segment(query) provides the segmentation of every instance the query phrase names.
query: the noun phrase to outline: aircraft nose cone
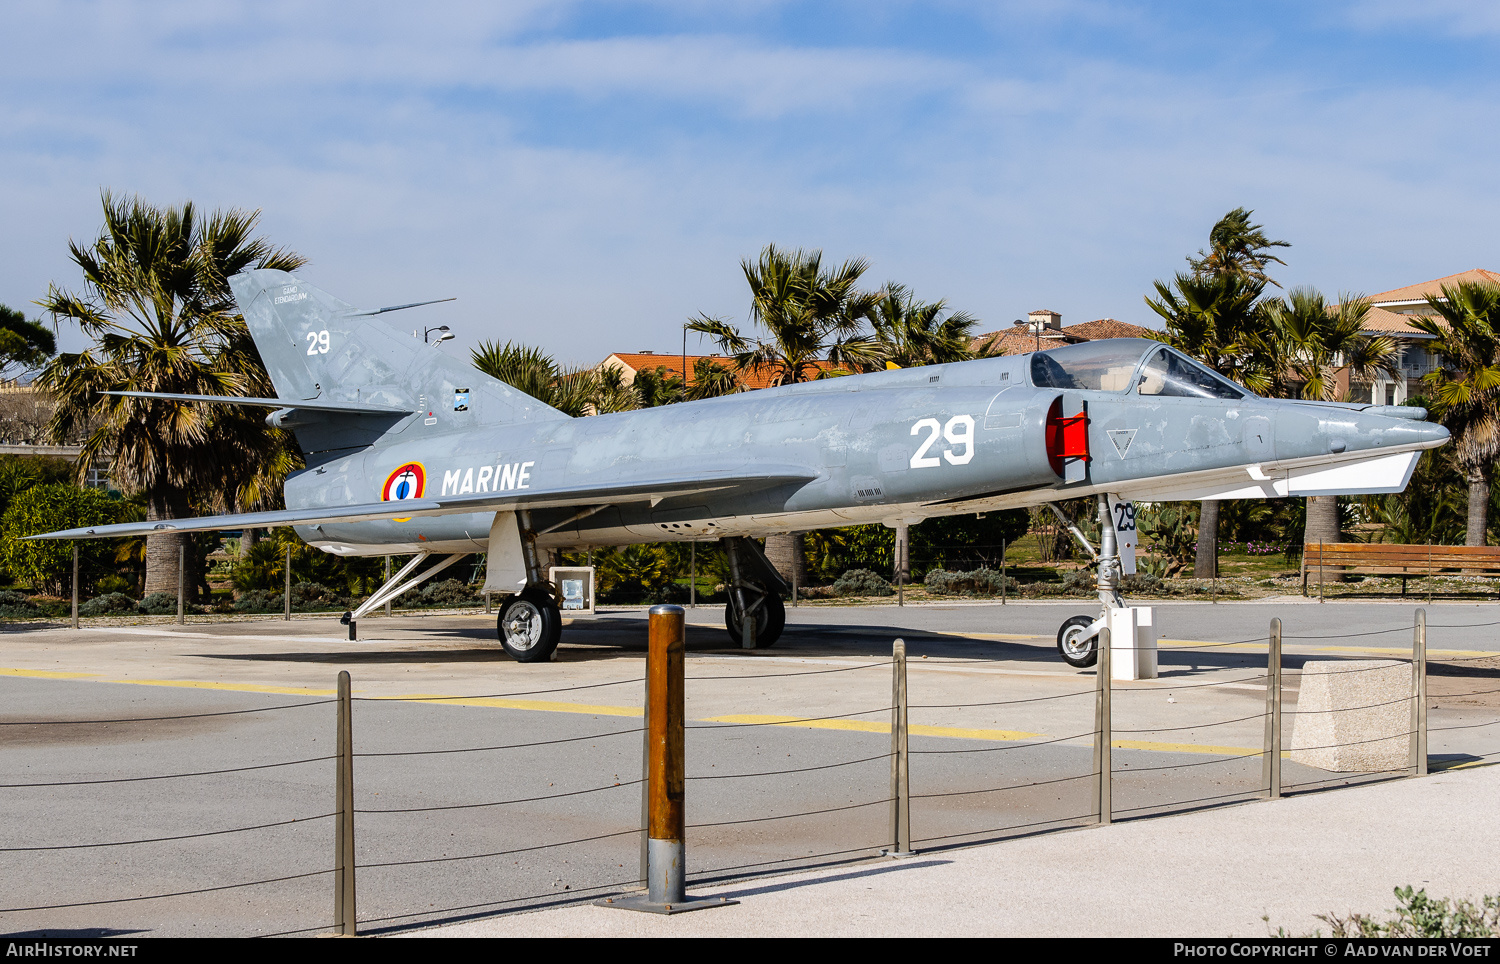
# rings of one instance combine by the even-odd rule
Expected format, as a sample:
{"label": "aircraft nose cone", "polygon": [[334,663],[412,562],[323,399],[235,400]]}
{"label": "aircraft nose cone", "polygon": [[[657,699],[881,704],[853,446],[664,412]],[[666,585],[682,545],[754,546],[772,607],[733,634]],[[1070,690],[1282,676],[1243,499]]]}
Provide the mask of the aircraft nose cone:
{"label": "aircraft nose cone", "polygon": [[1437,447],[1449,441],[1450,433],[1446,428],[1436,423],[1389,418],[1381,416],[1366,416],[1371,421],[1378,420],[1379,425],[1362,426],[1379,447],[1388,447],[1402,445],[1419,445],[1425,448]]}
{"label": "aircraft nose cone", "polygon": [[1449,431],[1435,423],[1367,413],[1350,409],[1325,409],[1299,406],[1279,412],[1276,425],[1276,454],[1278,458],[1315,457],[1402,447],[1427,449],[1439,446],[1449,441]]}

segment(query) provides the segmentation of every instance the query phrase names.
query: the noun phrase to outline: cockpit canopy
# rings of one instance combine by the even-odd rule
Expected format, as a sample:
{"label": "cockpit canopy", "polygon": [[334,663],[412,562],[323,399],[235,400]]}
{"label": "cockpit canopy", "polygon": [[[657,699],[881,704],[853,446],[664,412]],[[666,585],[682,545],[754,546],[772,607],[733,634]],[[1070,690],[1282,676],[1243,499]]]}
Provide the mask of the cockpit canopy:
{"label": "cockpit canopy", "polygon": [[1143,396],[1213,398],[1230,400],[1250,397],[1251,393],[1174,349],[1146,339],[1108,339],[1064,346],[1032,354],[1031,379],[1036,387],[1124,393],[1131,390]]}

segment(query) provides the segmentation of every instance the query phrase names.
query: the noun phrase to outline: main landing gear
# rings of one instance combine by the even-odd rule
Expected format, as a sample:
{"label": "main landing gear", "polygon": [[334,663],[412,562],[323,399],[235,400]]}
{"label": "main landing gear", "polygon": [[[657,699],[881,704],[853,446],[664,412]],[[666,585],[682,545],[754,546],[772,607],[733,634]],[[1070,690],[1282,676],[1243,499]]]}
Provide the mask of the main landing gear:
{"label": "main landing gear", "polygon": [[747,537],[727,537],[720,540],[727,554],[730,572],[729,599],[725,615],[726,628],[732,640],[744,649],[767,648],[774,644],[780,636],[785,626],[785,608],[780,594],[789,589],[779,574],[766,558],[759,544]]}
{"label": "main landing gear", "polygon": [[497,621],[497,634],[506,653],[519,662],[537,662],[549,660],[559,644],[562,627],[561,611],[549,588],[543,585],[536,585],[508,598],[501,606]]}
{"label": "main landing gear", "polygon": [[1077,615],[1064,621],[1057,634],[1057,647],[1061,658],[1071,666],[1083,668],[1095,665],[1098,658],[1098,640],[1111,608],[1123,608],[1125,603],[1119,592],[1121,569],[1116,532],[1110,513],[1108,495],[1101,494],[1097,497],[1101,527],[1101,545],[1097,553],[1078,528],[1054,503],[1048,505],[1097,565],[1097,593],[1101,606],[1099,616]]}

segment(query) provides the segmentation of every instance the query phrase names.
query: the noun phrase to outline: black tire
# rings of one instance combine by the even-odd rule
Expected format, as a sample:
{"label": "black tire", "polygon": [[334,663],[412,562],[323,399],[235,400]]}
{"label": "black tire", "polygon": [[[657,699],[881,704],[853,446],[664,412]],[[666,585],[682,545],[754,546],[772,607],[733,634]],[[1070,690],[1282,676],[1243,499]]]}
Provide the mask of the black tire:
{"label": "black tire", "polygon": [[[757,649],[770,647],[778,640],[784,629],[786,616],[784,603],[778,596],[768,595],[755,613],[754,642]],[[736,619],[734,607],[726,604],[725,616],[726,628],[734,646],[742,646],[743,642],[740,621]]]}
{"label": "black tire", "polygon": [[1083,634],[1095,621],[1095,617],[1081,615],[1072,617],[1065,621],[1060,628],[1057,635],[1057,644],[1059,653],[1066,662],[1074,667],[1083,668],[1095,665],[1097,661],[1097,637],[1079,642],[1077,637]]}
{"label": "black tire", "polygon": [[513,596],[502,605],[497,621],[497,634],[506,653],[519,662],[536,662],[549,660],[561,640],[562,616],[555,600],[550,593],[527,590],[517,596]]}

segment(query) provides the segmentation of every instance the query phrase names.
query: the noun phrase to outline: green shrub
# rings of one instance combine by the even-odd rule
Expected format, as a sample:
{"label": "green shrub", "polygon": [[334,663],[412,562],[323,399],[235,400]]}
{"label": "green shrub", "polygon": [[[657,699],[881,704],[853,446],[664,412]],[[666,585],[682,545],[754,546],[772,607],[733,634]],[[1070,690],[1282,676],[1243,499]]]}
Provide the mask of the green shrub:
{"label": "green shrub", "polygon": [[1330,925],[1333,937],[1366,938],[1500,938],[1500,896],[1484,896],[1478,904],[1468,900],[1448,898],[1435,899],[1427,896],[1424,890],[1415,891],[1409,887],[1397,887],[1394,892],[1400,904],[1392,919],[1382,922],[1370,916],[1355,913],[1343,918],[1333,914],[1317,915],[1319,919]]}
{"label": "green shrub", "polygon": [[1068,572],[1062,577],[1061,587],[1063,591],[1069,593],[1084,592],[1093,593],[1097,587],[1097,577],[1091,569],[1080,569]]}
{"label": "green shrub", "polygon": [[330,588],[315,582],[297,582],[291,588],[291,599],[293,611],[301,612],[335,609],[342,610],[349,609],[351,600],[348,596],[339,594]]}
{"label": "green shrub", "polygon": [[34,618],[41,614],[39,609],[26,595],[14,591],[6,590],[0,592],[0,618],[15,619]]}
{"label": "green shrub", "polygon": [[1017,580],[985,567],[965,572],[950,572],[943,570],[931,570],[925,578],[924,584],[929,592],[940,595],[952,594],[971,595],[1001,595],[1002,587],[1008,592],[1015,592],[1019,587]]}
{"label": "green shrub", "polygon": [[[82,616],[93,616],[116,615],[137,612],[137,605],[134,599],[122,593],[113,592],[89,600],[80,605],[78,613]],[[175,612],[175,598],[174,596],[172,613]]]}
{"label": "green shrub", "polygon": [[139,605],[139,610],[143,613],[149,615],[173,615],[177,614],[178,600],[177,594],[170,592],[156,592],[145,597]]}
{"label": "green shrub", "polygon": [[284,597],[282,592],[271,592],[267,590],[254,590],[244,593],[237,598],[233,605],[235,611],[243,613],[266,613],[283,611],[284,605]]}
{"label": "green shrub", "polygon": [[1160,592],[1162,580],[1153,574],[1141,572],[1121,577],[1120,586],[1122,592]]}
{"label": "green shrub", "polygon": [[481,598],[468,584],[457,579],[450,579],[435,583],[431,583],[421,589],[419,594],[408,593],[403,596],[403,605],[409,605],[454,608],[472,607],[482,602]]}
{"label": "green shrub", "polygon": [[135,586],[134,581],[118,575],[109,575],[99,579],[95,585],[95,590],[101,594],[128,594]]}
{"label": "green shrub", "polygon": [[889,596],[896,592],[888,581],[868,569],[854,569],[844,573],[833,583],[832,590],[836,596]]}

